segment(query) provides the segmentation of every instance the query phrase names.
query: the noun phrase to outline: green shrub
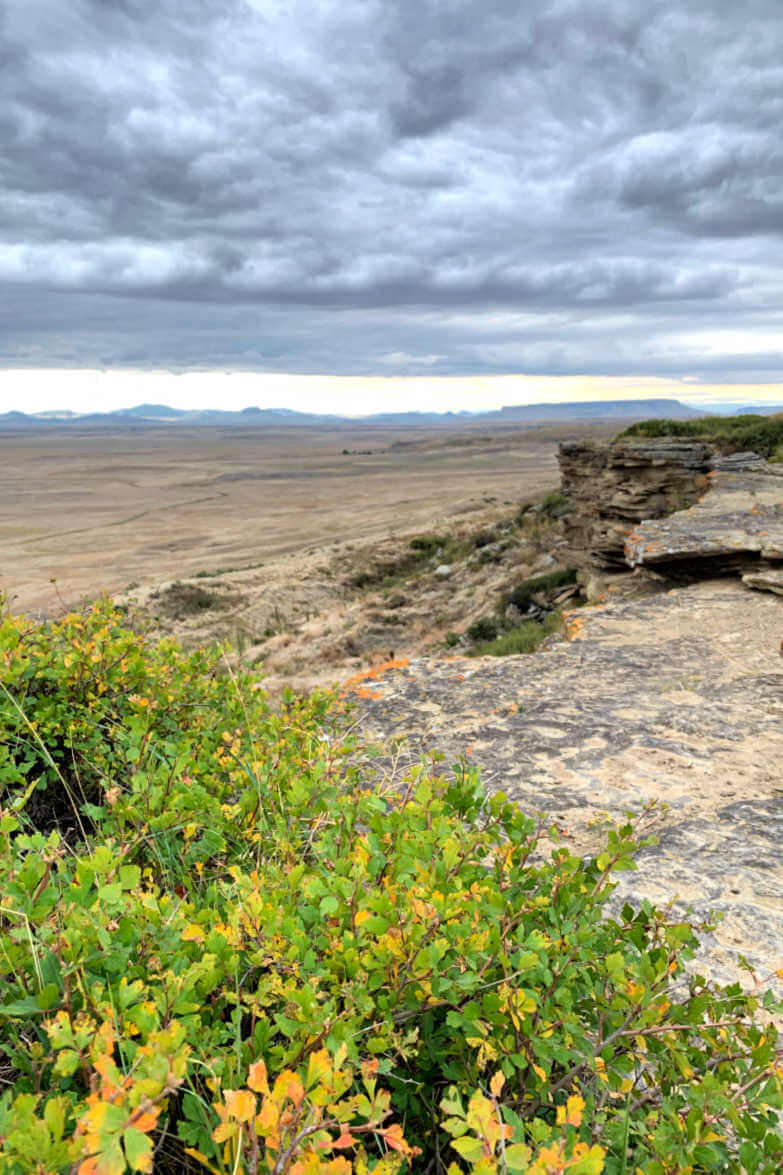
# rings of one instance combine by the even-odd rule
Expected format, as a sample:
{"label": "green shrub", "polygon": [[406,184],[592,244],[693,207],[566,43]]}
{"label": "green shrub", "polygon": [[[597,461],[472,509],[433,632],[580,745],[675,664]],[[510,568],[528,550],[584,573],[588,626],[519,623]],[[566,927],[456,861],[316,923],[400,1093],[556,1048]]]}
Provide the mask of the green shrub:
{"label": "green shrub", "polygon": [[554,518],[560,517],[571,511],[571,498],[569,494],[562,490],[555,490],[547,494],[541,505],[542,512],[549,517]]}
{"label": "green shrub", "polygon": [[542,828],[501,795],[484,796],[477,774],[459,763],[447,777],[423,765],[385,789],[368,783],[330,700],[319,694],[271,713],[250,677],[224,674],[218,654],[183,655],[171,642],[151,648],[103,604],[50,626],[7,617],[0,625],[4,735],[0,763],[0,1073],[0,1174],[122,1175],[125,1170],[293,1175],[389,1175],[407,1164],[413,1172],[552,1175],[781,1170],[781,1053],[775,1025],[754,1021],[760,998],[683,975],[695,943],[693,927],[647,905],[606,917],[614,870],[632,868],[640,824],[610,830],[605,851],[587,862],[558,847],[547,857],[538,841]]}
{"label": "green shrub", "polygon": [[504,600],[504,604],[513,604],[521,611],[525,611],[533,601],[533,597],[537,595],[548,595],[557,589],[577,582],[577,568],[569,568],[528,578],[515,587]]}
{"label": "green shrub", "polygon": [[423,535],[416,536],[409,541],[409,546],[412,550],[428,554],[432,554],[437,550],[447,544],[449,540],[436,535]]}
{"label": "green shrub", "polygon": [[703,439],[712,442],[722,451],[727,453],[744,450],[752,450],[767,458],[783,441],[783,414],[761,415],[748,413],[730,417],[722,416],[703,417],[692,420],[655,419],[639,422],[620,433],[617,439],[640,437],[687,437]]}
{"label": "green shrub", "polygon": [[563,621],[562,615],[558,610],[547,614],[542,621],[534,620],[524,621],[509,631],[492,639],[478,641],[470,651],[470,656],[504,656],[534,652],[547,637],[561,630]]}
{"label": "green shrub", "polygon": [[473,641],[491,640],[496,637],[498,632],[499,622],[497,618],[492,616],[486,616],[480,618],[470,625],[467,630],[467,634]]}

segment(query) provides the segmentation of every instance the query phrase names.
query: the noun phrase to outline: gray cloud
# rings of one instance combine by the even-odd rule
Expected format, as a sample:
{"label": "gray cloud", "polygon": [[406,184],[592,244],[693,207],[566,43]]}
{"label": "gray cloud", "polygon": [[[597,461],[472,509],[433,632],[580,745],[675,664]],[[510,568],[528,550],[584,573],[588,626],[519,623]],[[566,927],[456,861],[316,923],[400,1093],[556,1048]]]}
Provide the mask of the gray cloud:
{"label": "gray cloud", "polygon": [[430,0],[288,0],[3,0],[0,29],[0,363],[251,367],[295,371],[449,373],[510,370],[682,374],[728,379],[780,371],[783,218],[781,124],[783,99],[783,33],[778,0],[647,4],[646,0],[454,0],[446,6]]}

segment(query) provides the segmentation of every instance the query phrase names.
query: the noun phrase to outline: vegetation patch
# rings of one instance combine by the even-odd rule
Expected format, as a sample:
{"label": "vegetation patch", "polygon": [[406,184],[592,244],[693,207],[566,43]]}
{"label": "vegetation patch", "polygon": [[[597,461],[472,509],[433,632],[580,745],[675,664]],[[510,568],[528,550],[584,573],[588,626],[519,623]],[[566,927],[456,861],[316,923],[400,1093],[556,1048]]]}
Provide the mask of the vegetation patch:
{"label": "vegetation patch", "polygon": [[728,453],[737,451],[752,450],[764,457],[770,457],[783,443],[783,413],[766,416],[743,414],[730,417],[716,416],[685,420],[656,419],[639,422],[620,433],[617,439],[640,437],[688,437],[702,439],[713,443],[721,452]]}
{"label": "vegetation patch", "polygon": [[[220,653],[183,654],[171,640],[151,647],[105,602],[47,625],[8,616],[0,622],[0,721],[0,1073],[0,1171],[5,1175],[217,1172],[221,1175],[389,1175],[408,1169],[419,1175],[601,1175],[779,1171],[783,1163],[781,1042],[769,1013],[783,1010],[772,998],[714,986],[683,971],[696,945],[694,927],[646,904],[607,916],[614,871],[631,868],[645,820],[610,830],[601,855],[586,861],[559,847],[544,856],[540,825],[502,795],[485,796],[477,773],[458,763],[445,777],[425,763],[383,790],[367,782],[333,699],[317,693],[272,712],[250,676],[221,673]],[[50,807],[48,818],[30,802],[39,792]]]}
{"label": "vegetation patch", "polygon": [[521,582],[504,598],[503,605],[512,604],[521,611],[525,611],[534,601],[534,597],[546,597],[556,592],[557,589],[564,588],[577,582],[577,568],[569,568],[528,578]]}
{"label": "vegetation patch", "polygon": [[150,598],[154,602],[158,612],[170,619],[179,620],[200,615],[208,611],[220,611],[228,609],[243,601],[240,595],[222,593],[193,584],[176,581],[167,587],[153,593]]}
{"label": "vegetation patch", "polygon": [[562,614],[557,610],[546,615],[541,621],[535,620],[525,621],[506,632],[489,639],[479,639],[470,651],[470,656],[502,656],[531,653],[537,649],[547,637],[561,631],[563,622]]}

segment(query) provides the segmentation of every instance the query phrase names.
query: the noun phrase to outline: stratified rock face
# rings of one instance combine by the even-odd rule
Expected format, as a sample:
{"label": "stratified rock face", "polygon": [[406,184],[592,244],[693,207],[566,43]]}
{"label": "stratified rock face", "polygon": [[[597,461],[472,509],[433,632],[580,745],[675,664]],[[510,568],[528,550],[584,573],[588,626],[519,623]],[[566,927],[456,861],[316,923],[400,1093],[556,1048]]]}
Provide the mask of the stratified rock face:
{"label": "stratified rock face", "polygon": [[759,577],[783,559],[783,478],[759,472],[714,472],[710,476],[710,491],[690,508],[665,517],[642,522],[627,538],[624,551],[629,566],[651,566],[675,574],[682,569],[691,577],[742,571],[755,574],[756,582],[748,585],[762,587]]}
{"label": "stratified rock face", "polygon": [[713,450],[710,445],[697,441],[656,438],[610,444],[570,442],[561,445],[559,455],[564,489],[571,495],[574,511],[569,520],[574,546],[583,548],[590,563],[601,569],[626,568],[625,541],[634,524],[646,519],[660,518],[690,505],[705,493],[709,485],[707,476],[713,465]]}
{"label": "stratified rock face", "polygon": [[743,582],[746,586],[760,590],[770,591],[783,597],[783,568],[775,570],[771,569],[747,573],[742,576]]}

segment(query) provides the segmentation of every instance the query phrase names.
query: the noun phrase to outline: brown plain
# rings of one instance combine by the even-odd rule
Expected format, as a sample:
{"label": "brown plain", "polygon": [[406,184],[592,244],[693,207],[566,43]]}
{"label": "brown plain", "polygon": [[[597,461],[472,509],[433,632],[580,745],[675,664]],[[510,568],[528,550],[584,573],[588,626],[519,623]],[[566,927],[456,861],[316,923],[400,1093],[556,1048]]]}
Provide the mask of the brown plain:
{"label": "brown plain", "polygon": [[559,482],[555,448],[562,437],[614,430],[575,425],[488,433],[465,429],[452,433],[354,427],[338,430],[137,427],[122,431],[66,429],[0,433],[0,584],[13,611],[53,616],[103,592],[118,593],[134,582],[143,586],[225,568],[242,567],[346,542],[368,540],[425,529],[453,515],[481,507],[489,499],[514,503],[552,490]]}

